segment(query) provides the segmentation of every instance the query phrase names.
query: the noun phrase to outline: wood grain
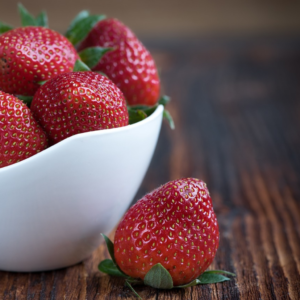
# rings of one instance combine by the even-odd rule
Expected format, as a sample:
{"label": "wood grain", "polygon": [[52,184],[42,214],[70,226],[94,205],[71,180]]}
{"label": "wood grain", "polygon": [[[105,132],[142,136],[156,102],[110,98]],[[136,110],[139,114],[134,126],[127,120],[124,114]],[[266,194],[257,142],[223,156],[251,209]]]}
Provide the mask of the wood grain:
{"label": "wood grain", "polygon": [[[257,39],[248,40],[223,40],[185,41],[173,40],[148,43],[162,72],[163,90],[173,98],[169,108],[175,120],[177,129],[173,132],[164,124],[152,163],[135,200],[162,183],[181,177],[190,176],[201,178],[208,183],[219,223],[221,237],[219,250],[211,268],[228,270],[236,273],[237,277],[229,282],[194,287],[182,290],[160,291],[147,287],[136,287],[138,293],[145,299],[157,300],[202,299],[208,300],[233,299],[300,299],[300,130],[300,39]],[[103,244],[86,261],[66,269],[49,272],[27,274],[0,272],[0,299],[136,299],[122,280],[101,274],[97,269],[99,261],[109,256]]]}

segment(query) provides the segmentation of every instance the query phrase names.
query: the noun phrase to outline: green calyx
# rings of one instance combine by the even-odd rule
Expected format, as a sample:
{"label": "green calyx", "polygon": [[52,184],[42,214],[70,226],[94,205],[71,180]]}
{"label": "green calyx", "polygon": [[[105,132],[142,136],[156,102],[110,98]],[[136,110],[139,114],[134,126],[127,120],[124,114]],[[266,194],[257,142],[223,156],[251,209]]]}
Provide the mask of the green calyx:
{"label": "green calyx", "polygon": [[82,51],[78,53],[82,61],[91,69],[96,66],[102,57],[108,52],[112,50],[113,50],[113,48],[95,47],[89,47],[91,48],[87,48]]}
{"label": "green calyx", "polygon": [[48,19],[47,15],[45,11],[43,11],[36,17],[35,17],[29,13],[25,7],[20,3],[19,2],[18,7],[19,13],[21,18],[21,22],[22,26],[35,26],[48,27]]}
{"label": "green calyx", "polygon": [[23,102],[30,108],[31,103],[33,99],[33,96],[32,96],[16,95],[17,98]]}
{"label": "green calyx", "polygon": [[76,60],[73,70],[73,72],[84,71],[91,71],[91,70],[84,62],[80,60]]}
{"label": "green calyx", "polygon": [[173,285],[173,281],[171,276],[167,269],[166,269],[159,263],[153,266],[148,272],[145,276],[143,281],[139,279],[133,278],[127,275],[121,271],[116,262],[114,256],[114,246],[108,237],[103,234],[102,235],[104,238],[109,252],[111,256],[112,260],[108,259],[103,260],[99,265],[98,268],[101,272],[108,274],[112,276],[116,276],[125,278],[125,285],[129,287],[137,297],[141,298],[137,293],[132,286],[132,284],[142,284],[150,286],[154,288],[161,289],[185,288],[201,284],[209,284],[218,283],[231,280],[231,279],[221,274],[223,274],[235,277],[235,274],[227,271],[217,270],[207,270],[196,279],[189,283],[184,285],[176,286]]}
{"label": "green calyx", "polygon": [[7,24],[0,22],[0,34],[2,34],[8,31],[13,29],[13,27]]}
{"label": "green calyx", "polygon": [[[156,109],[159,105],[163,105],[165,108],[165,106],[169,101],[170,103],[170,97],[169,97],[165,95],[160,98],[157,104],[151,107],[143,105],[129,106],[127,107],[129,115],[129,124],[133,124],[138,122],[146,118],[152,114]],[[164,108],[163,117],[168,121],[169,125],[172,130],[175,129],[175,125],[172,117],[170,113]]]}
{"label": "green calyx", "polygon": [[88,11],[84,10],[86,11],[81,11],[74,19],[71,23],[65,35],[71,43],[75,46],[79,44],[86,37],[90,31],[95,25],[97,23],[102,20],[106,18],[105,15],[90,15]]}
{"label": "green calyx", "polygon": [[[24,27],[29,26],[33,26],[48,27],[48,19],[47,15],[45,11],[40,12],[37,17],[35,17],[31,14],[28,11],[20,2],[18,5],[18,9],[21,20],[21,25]],[[8,31],[13,29],[14,28],[10,25],[0,22],[0,35]]]}

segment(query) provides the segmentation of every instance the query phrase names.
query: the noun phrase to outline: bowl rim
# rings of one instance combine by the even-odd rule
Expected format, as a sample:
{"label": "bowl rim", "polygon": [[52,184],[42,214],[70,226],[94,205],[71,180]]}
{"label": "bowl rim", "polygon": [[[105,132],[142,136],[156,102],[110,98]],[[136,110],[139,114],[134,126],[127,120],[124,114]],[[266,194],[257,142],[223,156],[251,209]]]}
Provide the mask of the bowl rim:
{"label": "bowl rim", "polygon": [[163,105],[159,104],[155,110],[150,116],[139,122],[129,125],[121,127],[115,128],[97,130],[83,133],[79,133],[69,137],[61,141],[54,145],[49,147],[42,151],[28,158],[14,164],[0,168],[0,174],[4,172],[20,166],[25,163],[27,163],[32,160],[43,155],[48,155],[52,151],[56,151],[60,147],[64,147],[66,143],[68,143],[73,140],[80,139],[87,137],[96,136],[100,136],[110,134],[115,134],[124,131],[129,131],[138,127],[143,126],[155,119],[163,113],[164,107]]}

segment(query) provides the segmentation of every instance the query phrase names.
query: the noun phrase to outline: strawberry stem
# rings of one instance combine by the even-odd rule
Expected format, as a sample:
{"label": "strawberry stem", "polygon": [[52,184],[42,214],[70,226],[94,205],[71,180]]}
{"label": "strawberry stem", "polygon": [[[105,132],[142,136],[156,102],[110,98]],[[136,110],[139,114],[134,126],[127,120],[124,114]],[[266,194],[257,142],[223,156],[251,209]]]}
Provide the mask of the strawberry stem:
{"label": "strawberry stem", "polygon": [[125,281],[125,285],[127,285],[136,296],[140,299],[142,299],[139,294],[138,294],[127,280]]}

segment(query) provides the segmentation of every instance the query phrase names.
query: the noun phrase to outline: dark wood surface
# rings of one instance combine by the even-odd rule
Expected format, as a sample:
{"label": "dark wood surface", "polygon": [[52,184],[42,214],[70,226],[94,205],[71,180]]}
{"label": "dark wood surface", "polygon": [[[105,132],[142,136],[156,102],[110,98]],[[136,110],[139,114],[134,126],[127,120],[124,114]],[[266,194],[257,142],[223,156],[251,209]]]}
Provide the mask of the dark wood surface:
{"label": "dark wood surface", "polygon": [[[220,227],[220,246],[211,268],[223,269],[236,273],[237,277],[229,282],[195,287],[183,290],[161,291],[146,287],[137,287],[138,293],[145,299],[295,299],[300,299],[300,215],[299,211],[300,189],[300,39],[289,38],[265,39],[223,41],[209,40],[201,42],[165,41],[149,43],[161,72],[164,92],[170,95],[173,100],[169,108],[176,122],[176,130],[172,131],[164,124],[153,160],[136,199],[168,180],[189,176],[197,177],[206,181],[210,190]],[[0,299],[135,299],[130,290],[124,286],[122,280],[104,275],[97,271],[99,261],[109,256],[102,244],[87,261],[69,268],[52,272],[25,274],[0,272]]]}

